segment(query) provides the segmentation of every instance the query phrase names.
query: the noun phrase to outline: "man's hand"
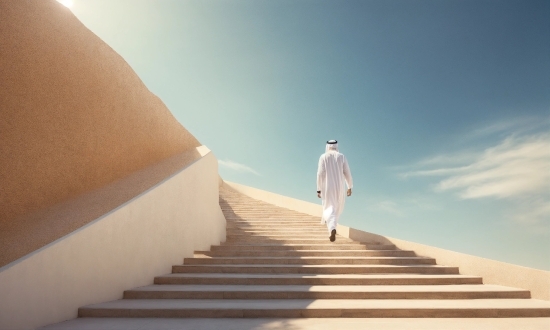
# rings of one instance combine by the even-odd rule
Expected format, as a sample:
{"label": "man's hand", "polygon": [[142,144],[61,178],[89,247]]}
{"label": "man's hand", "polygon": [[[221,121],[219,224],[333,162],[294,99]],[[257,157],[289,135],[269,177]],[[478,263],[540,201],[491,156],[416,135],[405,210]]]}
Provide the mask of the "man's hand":
{"label": "man's hand", "polygon": [[317,193],[318,198],[321,198],[321,193]]}
{"label": "man's hand", "polygon": [[351,188],[347,190],[347,195],[348,197],[352,195],[352,191]]}

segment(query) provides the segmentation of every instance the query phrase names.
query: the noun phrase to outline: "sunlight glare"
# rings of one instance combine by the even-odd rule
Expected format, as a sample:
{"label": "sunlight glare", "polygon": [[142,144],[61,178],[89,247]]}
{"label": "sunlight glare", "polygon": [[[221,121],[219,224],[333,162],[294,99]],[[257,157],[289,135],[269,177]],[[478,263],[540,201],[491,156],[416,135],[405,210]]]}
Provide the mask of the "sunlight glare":
{"label": "sunlight glare", "polygon": [[73,5],[73,1],[71,0],[56,0],[60,3],[69,8],[71,8]]}

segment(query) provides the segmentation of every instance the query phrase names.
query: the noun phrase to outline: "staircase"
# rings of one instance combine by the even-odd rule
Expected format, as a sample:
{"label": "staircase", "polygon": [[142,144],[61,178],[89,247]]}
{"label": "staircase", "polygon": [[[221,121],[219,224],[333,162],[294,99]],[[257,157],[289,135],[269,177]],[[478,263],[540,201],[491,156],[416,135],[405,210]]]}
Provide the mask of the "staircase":
{"label": "staircase", "polygon": [[138,288],[124,292],[124,299],[79,308],[79,317],[220,318],[323,318],[345,317],[349,318],[392,317],[423,318],[550,317],[550,303],[530,298],[530,291],[493,285],[483,285],[481,277],[461,275],[457,267],[437,265],[435,259],[417,256],[413,251],[398,250],[394,245],[366,244],[338,236],[335,243],[329,242],[327,228],[315,217],[282,208],[247,197],[224,186],[220,191],[220,205],[227,220],[227,241],[221,245],[212,247],[210,251],[196,251],[194,258],[185,258],[183,264],[173,266],[172,274],[156,277],[153,285]]}

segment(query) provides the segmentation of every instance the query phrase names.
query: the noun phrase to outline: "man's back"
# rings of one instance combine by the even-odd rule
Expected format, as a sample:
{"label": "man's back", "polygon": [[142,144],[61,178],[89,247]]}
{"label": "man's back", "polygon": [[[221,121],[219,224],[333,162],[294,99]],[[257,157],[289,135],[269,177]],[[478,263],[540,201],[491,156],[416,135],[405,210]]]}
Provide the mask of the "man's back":
{"label": "man's back", "polygon": [[340,191],[340,188],[343,183],[344,179],[343,175],[344,173],[344,168],[347,163],[345,156],[337,151],[332,151],[332,150],[321,155],[319,163],[323,162],[322,168],[325,172],[325,185],[331,188],[330,190],[335,192]]}

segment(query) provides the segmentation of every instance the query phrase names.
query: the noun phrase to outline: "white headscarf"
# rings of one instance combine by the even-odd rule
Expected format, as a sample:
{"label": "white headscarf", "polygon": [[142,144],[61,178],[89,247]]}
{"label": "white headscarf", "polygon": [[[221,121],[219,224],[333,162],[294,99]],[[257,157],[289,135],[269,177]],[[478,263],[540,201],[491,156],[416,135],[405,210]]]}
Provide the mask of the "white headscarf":
{"label": "white headscarf", "polygon": [[337,141],[335,140],[329,140],[328,142],[327,140],[326,148],[325,152],[334,151],[339,152],[338,145]]}

